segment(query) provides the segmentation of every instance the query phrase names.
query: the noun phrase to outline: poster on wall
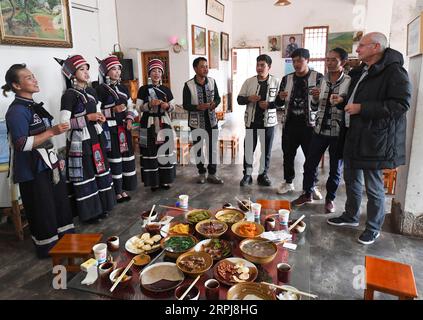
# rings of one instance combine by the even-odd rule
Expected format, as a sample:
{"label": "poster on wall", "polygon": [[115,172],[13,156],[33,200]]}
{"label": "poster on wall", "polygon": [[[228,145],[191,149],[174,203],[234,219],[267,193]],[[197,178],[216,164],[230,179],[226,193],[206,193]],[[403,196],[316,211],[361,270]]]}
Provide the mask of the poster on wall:
{"label": "poster on wall", "polygon": [[411,57],[423,53],[423,12],[422,14],[409,23],[407,27],[407,56]]}
{"label": "poster on wall", "polygon": [[226,32],[221,32],[221,60],[224,61],[228,61],[229,59],[229,34],[225,33]]}
{"label": "poster on wall", "polygon": [[268,51],[270,52],[281,51],[282,43],[282,37],[280,36],[269,36],[268,39]]}
{"label": "poster on wall", "polygon": [[219,39],[219,34],[218,32],[210,31],[209,29],[208,34],[209,55],[209,68],[212,69],[218,69],[219,67],[220,46]]}
{"label": "poster on wall", "polygon": [[331,50],[337,47],[344,49],[347,53],[352,54],[353,52],[354,40],[355,32],[342,32],[338,33],[329,33],[328,36],[328,50]]}
{"label": "poster on wall", "polygon": [[10,0],[0,0],[0,42],[4,44],[51,47],[61,47],[72,48],[72,39],[69,6],[69,0],[40,0],[32,1]]}
{"label": "poster on wall", "polygon": [[303,45],[303,34],[287,34],[289,35],[284,35],[282,39],[282,54],[283,58],[290,58],[292,53],[297,49],[302,47]]}
{"label": "poster on wall", "polygon": [[292,73],[295,72],[294,65],[293,67],[293,62],[291,58],[288,58],[284,59],[284,75],[287,75]]}

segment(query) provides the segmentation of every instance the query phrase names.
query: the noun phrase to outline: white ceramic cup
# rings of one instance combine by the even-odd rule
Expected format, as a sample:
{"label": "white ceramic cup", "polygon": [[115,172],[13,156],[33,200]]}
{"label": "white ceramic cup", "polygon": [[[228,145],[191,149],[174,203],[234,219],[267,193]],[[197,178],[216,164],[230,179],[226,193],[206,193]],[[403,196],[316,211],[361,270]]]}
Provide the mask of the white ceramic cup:
{"label": "white ceramic cup", "polygon": [[253,214],[254,218],[254,219],[256,222],[260,222],[260,217],[261,209],[262,205],[258,203],[252,203],[251,206],[251,210]]}
{"label": "white ceramic cup", "polygon": [[189,196],[187,195],[180,195],[179,198],[180,207],[183,208],[188,208]]}
{"label": "white ceramic cup", "polygon": [[290,211],[286,209],[281,209],[278,211],[280,222],[280,224],[284,225],[288,225],[289,219]]}
{"label": "white ceramic cup", "polygon": [[103,243],[100,243],[93,246],[93,250],[95,258],[98,262],[100,264],[106,261],[107,259],[107,244]]}

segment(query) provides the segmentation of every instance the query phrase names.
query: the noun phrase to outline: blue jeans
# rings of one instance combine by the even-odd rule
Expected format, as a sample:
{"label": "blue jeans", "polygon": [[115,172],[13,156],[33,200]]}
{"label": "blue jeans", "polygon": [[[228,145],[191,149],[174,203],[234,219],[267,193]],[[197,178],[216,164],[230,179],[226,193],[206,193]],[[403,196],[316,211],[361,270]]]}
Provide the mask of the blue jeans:
{"label": "blue jeans", "polygon": [[310,145],[304,166],[303,191],[308,195],[312,194],[318,175],[318,165],[327,148],[329,148],[330,160],[330,170],[328,179],[326,183],[326,191],[327,189],[326,200],[332,201],[335,199],[337,190],[341,180],[342,172],[343,160],[338,158],[337,153],[338,137],[334,137],[319,135],[314,133]]}
{"label": "blue jeans", "polygon": [[346,185],[347,200],[345,206],[345,211],[343,216],[354,222],[359,222],[361,201],[363,192],[363,175],[366,189],[366,193],[368,198],[367,207],[367,216],[366,229],[375,232],[379,232],[383,224],[385,216],[385,193],[383,177],[383,170],[370,170],[352,169],[349,160],[345,158],[344,167],[344,177]]}

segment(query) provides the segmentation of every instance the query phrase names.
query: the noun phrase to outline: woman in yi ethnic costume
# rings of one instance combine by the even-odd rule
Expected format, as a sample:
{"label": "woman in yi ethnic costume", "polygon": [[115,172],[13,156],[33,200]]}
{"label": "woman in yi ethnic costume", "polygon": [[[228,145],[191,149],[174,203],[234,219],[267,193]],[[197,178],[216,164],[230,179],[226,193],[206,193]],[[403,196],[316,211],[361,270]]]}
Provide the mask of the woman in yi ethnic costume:
{"label": "woman in yi ethnic costume", "polygon": [[163,62],[158,59],[152,59],[148,65],[148,74],[151,79],[152,84],[143,86],[139,89],[137,101],[137,110],[143,113],[140,123],[140,146],[141,168],[142,181],[154,191],[160,188],[169,189],[176,176],[176,155],[174,141],[174,136],[169,115],[169,113],[174,111],[175,107],[173,95],[170,89],[161,84],[164,71]]}
{"label": "woman in yi ethnic costume", "polygon": [[130,198],[125,191],[131,191],[136,189],[137,185],[135,158],[132,143],[132,137],[131,133],[133,120],[139,114],[133,109],[133,105],[130,99],[128,89],[120,83],[122,65],[116,56],[112,55],[102,61],[98,59],[99,63],[99,79],[101,84],[97,89],[98,97],[101,103],[101,110],[107,121],[103,125],[104,132],[106,137],[107,143],[106,147],[108,160],[110,164],[117,201],[118,202],[130,201]]}
{"label": "woman in yi ethnic costume", "polygon": [[61,122],[70,123],[70,130],[67,135],[67,165],[66,169],[68,181],[69,191],[75,213],[83,222],[95,222],[100,218],[105,218],[107,214],[116,204],[116,200],[111,173],[106,156],[106,140],[103,132],[102,125],[106,120],[100,109],[95,90],[88,87],[89,75],[89,65],[81,55],[74,55],[65,60],[56,59],[62,66],[62,72],[65,77],[68,89],[64,93],[61,100]]}
{"label": "woman in yi ethnic costume", "polygon": [[35,103],[32,95],[39,92],[38,82],[30,70],[23,64],[15,64],[6,73],[6,84],[2,87],[4,96],[9,91],[15,92],[15,99],[10,106],[6,114],[6,121],[12,150],[10,163],[13,183],[18,183],[33,242],[36,248],[37,255],[41,258],[48,257],[48,253],[64,233],[74,233],[73,217],[68,198],[65,180],[60,171],[63,169],[63,161],[59,161],[56,151],[51,140],[53,136],[59,135],[69,130],[69,125],[64,123],[52,126],[53,117],[43,108],[43,103]]}

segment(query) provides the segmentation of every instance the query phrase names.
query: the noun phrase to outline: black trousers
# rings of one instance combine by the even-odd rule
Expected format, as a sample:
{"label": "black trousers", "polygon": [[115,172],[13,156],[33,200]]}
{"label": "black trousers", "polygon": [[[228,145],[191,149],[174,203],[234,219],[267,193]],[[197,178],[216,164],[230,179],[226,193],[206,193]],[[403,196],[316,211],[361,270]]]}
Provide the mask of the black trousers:
{"label": "black trousers", "polygon": [[[217,153],[218,141],[218,127],[216,126],[212,128],[200,129],[196,129],[191,127],[191,131],[193,142],[193,148],[198,149],[196,155],[195,163],[196,163],[199,174],[204,174],[208,172],[211,176],[212,175],[216,174],[217,170],[218,152]],[[205,166],[204,143],[208,152],[208,163],[207,170]],[[197,134],[195,133],[203,133],[201,134]]]}
{"label": "black trousers", "polygon": [[258,129],[254,128],[246,128],[246,136],[244,142],[244,172],[243,170],[244,175],[251,175],[253,170],[254,154],[257,144],[258,140],[260,140],[261,150],[261,156],[260,161],[259,174],[262,175],[267,174],[269,169],[270,165],[271,154],[274,136],[274,127],[267,128]]}
{"label": "black trousers", "polygon": [[295,172],[294,165],[297,149],[301,146],[303,152],[305,156],[307,156],[313,133],[313,128],[307,126],[305,122],[290,122],[288,121],[283,128],[282,141],[284,176],[286,183],[292,183],[295,177]]}

